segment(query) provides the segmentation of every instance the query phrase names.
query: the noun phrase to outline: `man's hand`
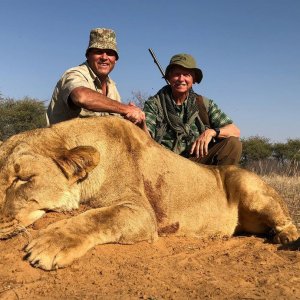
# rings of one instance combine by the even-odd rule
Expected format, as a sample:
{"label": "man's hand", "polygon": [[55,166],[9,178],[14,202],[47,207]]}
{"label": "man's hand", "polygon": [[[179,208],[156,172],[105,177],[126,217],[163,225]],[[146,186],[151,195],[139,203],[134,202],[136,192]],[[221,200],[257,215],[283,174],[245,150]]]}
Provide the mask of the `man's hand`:
{"label": "man's hand", "polygon": [[213,137],[217,134],[216,133],[213,129],[206,129],[194,142],[190,151],[190,154],[193,155],[198,158],[200,157],[201,158],[207,155],[208,153],[208,146]]}
{"label": "man's hand", "polygon": [[132,102],[131,101],[128,105],[128,111],[124,117],[124,118],[129,120],[135,124],[141,124],[144,120],[145,122],[145,113]]}

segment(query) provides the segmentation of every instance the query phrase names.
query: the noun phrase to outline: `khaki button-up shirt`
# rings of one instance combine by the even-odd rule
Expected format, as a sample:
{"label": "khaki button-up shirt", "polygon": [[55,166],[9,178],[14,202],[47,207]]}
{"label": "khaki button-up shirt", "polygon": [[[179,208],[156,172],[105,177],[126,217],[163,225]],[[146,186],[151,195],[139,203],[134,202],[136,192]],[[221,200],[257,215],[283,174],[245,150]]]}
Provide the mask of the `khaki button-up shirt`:
{"label": "khaki button-up shirt", "polygon": [[[48,125],[71,119],[77,117],[102,116],[110,114],[103,112],[96,112],[81,108],[74,105],[70,105],[68,99],[73,89],[80,87],[87,87],[102,94],[101,83],[99,79],[88,65],[88,63],[86,62],[78,66],[70,69],[66,71],[58,82],[54,90],[50,103],[48,107],[46,116]],[[112,79],[108,78],[107,81],[107,97],[108,97],[121,103],[121,99],[115,83]]]}

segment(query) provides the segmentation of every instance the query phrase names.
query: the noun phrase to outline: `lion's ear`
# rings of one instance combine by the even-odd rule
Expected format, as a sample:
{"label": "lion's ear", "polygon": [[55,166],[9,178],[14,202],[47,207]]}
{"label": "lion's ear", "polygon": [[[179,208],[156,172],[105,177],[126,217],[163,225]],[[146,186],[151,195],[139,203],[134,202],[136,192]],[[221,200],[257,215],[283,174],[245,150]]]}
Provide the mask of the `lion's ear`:
{"label": "lion's ear", "polygon": [[58,150],[53,159],[63,172],[65,176],[69,179],[71,183],[81,180],[87,177],[88,173],[95,168],[98,164],[100,160],[100,155],[98,151],[94,147],[88,146],[80,146],[69,150],[67,149],[63,149]]}

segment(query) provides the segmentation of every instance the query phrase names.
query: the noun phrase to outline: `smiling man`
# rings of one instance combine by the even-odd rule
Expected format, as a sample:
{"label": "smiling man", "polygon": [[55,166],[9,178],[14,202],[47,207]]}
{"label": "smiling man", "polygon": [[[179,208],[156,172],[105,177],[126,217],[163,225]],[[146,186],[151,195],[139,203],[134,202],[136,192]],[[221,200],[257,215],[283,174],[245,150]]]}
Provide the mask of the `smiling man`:
{"label": "smiling man", "polygon": [[110,72],[114,69],[116,63],[119,58],[117,47],[115,31],[104,28],[91,29],[89,44],[86,53],[86,61],[82,64],[66,71],[58,82],[54,90],[47,112],[47,121],[48,125],[71,119],[77,117],[102,116],[110,114],[118,114],[128,119],[137,124],[141,122],[145,119],[145,115],[140,109],[133,105],[129,105],[121,103],[121,99],[115,83],[109,76]]}
{"label": "smiling man", "polygon": [[194,83],[200,83],[203,76],[202,71],[196,65],[196,61],[191,55],[182,53],[173,56],[165,72],[165,76],[170,84],[162,88],[155,96],[151,97],[145,102],[144,109],[146,116],[146,121],[141,123],[141,127],[153,137],[156,141],[172,151],[199,163],[211,165],[223,165],[238,164],[241,156],[242,146],[239,139],[240,131],[230,118],[223,112],[219,108],[213,101],[197,94],[193,91],[192,87]]}

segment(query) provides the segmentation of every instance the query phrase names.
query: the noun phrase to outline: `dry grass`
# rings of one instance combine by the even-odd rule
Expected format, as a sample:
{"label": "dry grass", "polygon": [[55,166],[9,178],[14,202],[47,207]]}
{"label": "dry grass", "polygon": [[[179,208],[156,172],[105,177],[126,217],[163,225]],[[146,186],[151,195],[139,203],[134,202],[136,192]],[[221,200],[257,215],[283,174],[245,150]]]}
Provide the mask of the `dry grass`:
{"label": "dry grass", "polygon": [[293,176],[291,177],[282,175],[273,174],[269,175],[265,175],[261,177],[270,185],[277,190],[287,203],[291,216],[295,222],[296,226],[300,231],[300,176]]}

